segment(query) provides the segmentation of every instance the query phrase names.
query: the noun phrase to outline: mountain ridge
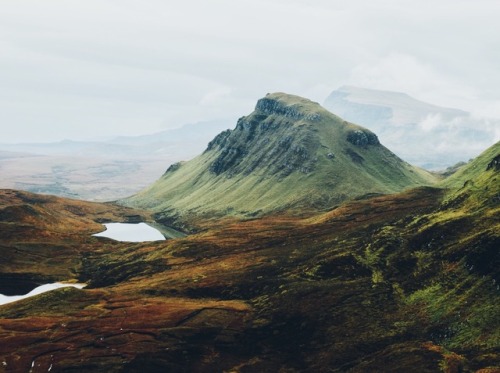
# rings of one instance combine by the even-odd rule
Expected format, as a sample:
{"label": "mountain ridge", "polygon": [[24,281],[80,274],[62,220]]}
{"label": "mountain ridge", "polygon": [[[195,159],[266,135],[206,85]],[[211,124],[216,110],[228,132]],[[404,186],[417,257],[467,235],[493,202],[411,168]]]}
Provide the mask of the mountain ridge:
{"label": "mountain ridge", "polygon": [[172,165],[156,183],[128,199],[119,201],[127,205],[149,208],[167,215],[223,215],[227,213],[246,216],[254,216],[274,211],[290,210],[327,209],[347,199],[373,193],[392,193],[414,186],[431,184],[435,181],[432,175],[404,162],[381,144],[374,133],[360,126],[345,121],[325,109],[315,102],[301,97],[278,92],[267,95],[258,101],[252,114],[239,118],[234,129],[222,132],[213,139],[202,154],[190,161]]}

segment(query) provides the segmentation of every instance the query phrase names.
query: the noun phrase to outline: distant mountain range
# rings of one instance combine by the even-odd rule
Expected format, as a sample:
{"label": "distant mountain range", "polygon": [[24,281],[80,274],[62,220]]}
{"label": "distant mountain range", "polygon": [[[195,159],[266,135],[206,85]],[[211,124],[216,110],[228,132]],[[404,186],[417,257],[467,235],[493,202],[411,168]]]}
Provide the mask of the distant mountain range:
{"label": "distant mountain range", "polygon": [[365,128],[347,122],[307,99],[282,93],[269,94],[257,102],[254,113],[239,119],[235,129],[222,132],[210,142],[204,153],[190,161],[172,165],[158,182],[133,197],[122,202],[129,206],[152,209],[170,216],[220,216],[224,215],[253,216],[284,210],[300,212],[329,209],[345,200],[368,195],[392,193],[414,186],[431,184],[437,180],[430,173],[406,163],[382,145],[375,134]]}
{"label": "distant mountain range", "polygon": [[460,110],[441,107],[417,100],[404,93],[368,89],[350,86],[343,86],[330,94],[324,103],[325,108],[347,120],[364,126],[378,134],[382,143],[408,162],[432,170],[442,170],[460,161],[467,161],[471,158],[476,157],[480,152],[500,139],[500,120],[474,118],[470,113]]}
{"label": "distant mountain range", "polygon": [[137,136],[123,136],[101,141],[78,141],[66,140],[50,143],[36,143],[0,144],[0,150],[8,152],[20,152],[39,155],[57,155],[86,156],[91,155],[97,157],[126,157],[147,157],[160,155],[180,157],[180,159],[188,159],[196,155],[205,147],[207,142],[217,134],[233,125],[234,120],[224,119],[223,120],[200,122],[152,134]]}
{"label": "distant mountain range", "polygon": [[234,120],[224,120],[201,122],[149,135],[122,137],[101,141],[74,141],[68,140],[52,143],[0,144],[0,168],[2,172],[0,188],[13,188],[35,192],[91,200],[109,200],[127,196],[133,194],[151,183],[161,176],[169,164],[192,158],[201,152],[215,135],[233,125]]}

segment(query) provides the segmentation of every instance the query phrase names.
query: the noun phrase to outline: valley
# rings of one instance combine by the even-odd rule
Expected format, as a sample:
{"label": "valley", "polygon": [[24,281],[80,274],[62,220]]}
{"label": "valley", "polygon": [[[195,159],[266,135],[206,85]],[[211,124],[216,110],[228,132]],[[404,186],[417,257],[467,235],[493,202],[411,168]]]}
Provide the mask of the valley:
{"label": "valley", "polygon": [[[32,363],[40,370],[70,371],[78,367],[79,371],[225,371],[259,372],[266,371],[313,371],[360,372],[374,370],[383,365],[386,372],[408,371],[437,372],[443,365],[451,372],[470,372],[499,365],[498,342],[500,325],[496,308],[500,294],[495,283],[500,280],[498,261],[499,204],[490,198],[498,193],[498,187],[470,205],[463,192],[453,196],[441,189],[424,187],[402,193],[347,203],[326,213],[301,218],[284,215],[275,215],[248,221],[229,218],[199,225],[200,233],[182,239],[142,243],[124,243],[92,237],[88,233],[100,229],[87,218],[102,217],[101,205],[86,206],[84,215],[75,210],[57,221],[70,222],[62,233],[55,222],[43,223],[46,204],[66,204],[67,200],[38,201],[30,194],[18,194],[18,203],[36,206],[36,211],[25,208],[19,215],[25,224],[12,224],[11,234],[2,233],[3,249],[17,275],[28,273],[34,278],[73,279],[88,283],[85,289],[66,288],[0,307],[2,344],[0,359],[12,371],[28,370]],[[52,261],[49,266],[38,265],[44,251],[54,257],[54,249],[64,253],[65,260]],[[42,242],[19,242],[35,225],[39,234],[29,237],[49,237]],[[115,210],[113,220],[131,211]],[[497,177],[495,171],[484,171],[488,179]],[[27,252],[37,256],[36,262],[27,261]],[[2,211],[15,207],[3,201]],[[65,251],[69,242],[80,247]],[[66,273],[71,262],[72,274]]]}
{"label": "valley", "polygon": [[[86,284],[86,288],[65,287],[0,306],[0,370],[7,372],[344,372],[403,372],[492,373],[500,371],[500,182],[500,142],[444,179],[406,163],[378,142],[377,136],[367,129],[345,121],[308,100],[285,94],[270,94],[258,102],[254,112],[238,121],[237,128],[220,133],[196,159],[171,166],[156,183],[130,198],[111,203],[97,203],[8,189],[0,190],[0,294],[25,294],[40,285],[57,282]],[[174,239],[130,242],[95,236],[109,223],[146,223],[174,234]]]}
{"label": "valley", "polygon": [[500,1],[343,1],[227,1],[50,1],[0,1],[0,373],[500,373],[500,52]]}

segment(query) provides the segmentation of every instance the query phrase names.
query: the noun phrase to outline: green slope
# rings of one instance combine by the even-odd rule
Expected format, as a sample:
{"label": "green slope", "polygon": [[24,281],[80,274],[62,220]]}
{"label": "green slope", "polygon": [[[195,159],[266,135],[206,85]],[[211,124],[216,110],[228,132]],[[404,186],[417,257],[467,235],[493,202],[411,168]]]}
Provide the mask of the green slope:
{"label": "green slope", "polygon": [[500,169],[500,142],[497,142],[465,166],[461,168],[454,174],[442,181],[439,185],[448,189],[447,202],[450,206],[459,205],[468,210],[475,210],[479,208],[487,206],[492,207],[497,207],[500,200],[500,182],[498,179],[498,172]]}
{"label": "green slope", "polygon": [[[488,148],[480,155],[474,159],[468,164],[466,166],[462,167],[455,173],[440,183],[442,186],[453,189],[459,189],[465,186],[466,182],[474,179],[478,180],[483,175],[485,170],[494,166],[493,162],[495,158],[500,155],[500,142],[497,143]],[[490,162],[493,165],[489,166]],[[499,162],[497,158],[497,164]]]}
{"label": "green slope", "polygon": [[375,134],[361,127],[344,121],[312,101],[296,96],[275,92],[258,101],[254,113],[239,119],[235,129],[222,132],[209,144],[205,152],[191,161],[174,165],[153,185],[134,196],[121,202],[130,206],[142,207],[164,212],[168,215],[185,216],[192,214],[199,216],[245,215],[250,216],[285,210],[303,211],[309,209],[321,210],[330,208],[345,200],[371,194],[381,194],[397,192],[409,187],[432,184],[435,180],[432,175],[403,161],[379,143]]}
{"label": "green slope", "polygon": [[[0,360],[7,371],[26,372],[33,366],[45,371],[125,372],[183,371],[196,372],[340,372],[492,373],[500,371],[500,171],[498,143],[468,165],[457,175],[443,183],[459,183],[446,190],[429,187],[415,188],[406,192],[349,202],[336,209],[310,217],[271,216],[243,221],[235,219],[207,223],[205,232],[176,240],[136,243],[119,242],[87,236],[97,228],[94,220],[139,218],[143,211],[116,210],[109,206],[0,190],[2,265],[12,273],[22,268],[33,282],[52,274],[57,280],[66,273],[89,285],[85,290],[63,289],[0,307]],[[11,276],[8,286],[23,280],[22,276]],[[236,172],[239,167],[233,163],[230,169]]]}

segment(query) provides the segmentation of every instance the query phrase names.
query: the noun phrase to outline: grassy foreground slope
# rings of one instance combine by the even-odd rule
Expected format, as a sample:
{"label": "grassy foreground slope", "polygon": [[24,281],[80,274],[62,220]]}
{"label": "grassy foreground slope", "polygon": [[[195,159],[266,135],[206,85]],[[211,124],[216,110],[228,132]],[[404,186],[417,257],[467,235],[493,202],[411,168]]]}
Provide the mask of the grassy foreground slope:
{"label": "grassy foreground slope", "polygon": [[[80,264],[73,266],[77,280],[90,284],[86,290],[63,289],[0,307],[0,365],[5,371],[43,371],[72,372],[404,372],[491,373],[500,371],[500,217],[499,148],[495,145],[466,167],[478,166],[475,170],[463,170],[463,184],[475,187],[442,189],[423,187],[399,193],[349,202],[329,211],[307,218],[281,214],[246,221],[230,218],[207,222],[202,233],[177,240],[141,243],[125,243],[82,235],[82,226],[91,232],[90,218],[97,219],[100,206],[94,204],[94,210],[76,210],[55,220],[47,219],[48,205],[37,205],[36,210],[25,208],[9,221],[9,233],[0,232],[3,256],[2,268],[9,268],[14,258],[24,255],[16,250],[28,237],[32,249],[50,233],[51,243],[70,242],[86,250],[65,251],[65,257]],[[29,206],[36,202],[35,195],[17,194],[12,204]],[[43,272],[49,263],[31,263],[31,273]],[[55,261],[50,269],[65,268],[66,264]],[[32,227],[41,227],[34,236],[29,234]],[[10,205],[6,197],[2,206],[4,212]],[[52,200],[63,207],[66,200]],[[66,227],[64,232],[53,228],[58,225]]]}
{"label": "grassy foreground slope", "polygon": [[312,101],[296,96],[275,92],[259,100],[253,113],[238,120],[235,130],[222,132],[208,146],[204,153],[191,161],[172,165],[161,179],[148,188],[121,203],[131,206],[151,209],[167,216],[253,216],[279,211],[327,210],[345,200],[371,194],[384,194],[397,192],[409,187],[432,184],[435,180],[432,175],[406,163],[380,144],[375,134],[361,127],[344,121]]}
{"label": "grassy foreground slope", "polygon": [[93,251],[91,234],[103,231],[104,227],[99,223],[112,221],[121,222],[153,221],[150,212],[128,209],[120,206],[67,199],[13,190],[0,190],[0,294],[9,295],[18,295],[27,293],[35,287],[49,282],[75,280],[82,267],[82,259],[89,251]]}

